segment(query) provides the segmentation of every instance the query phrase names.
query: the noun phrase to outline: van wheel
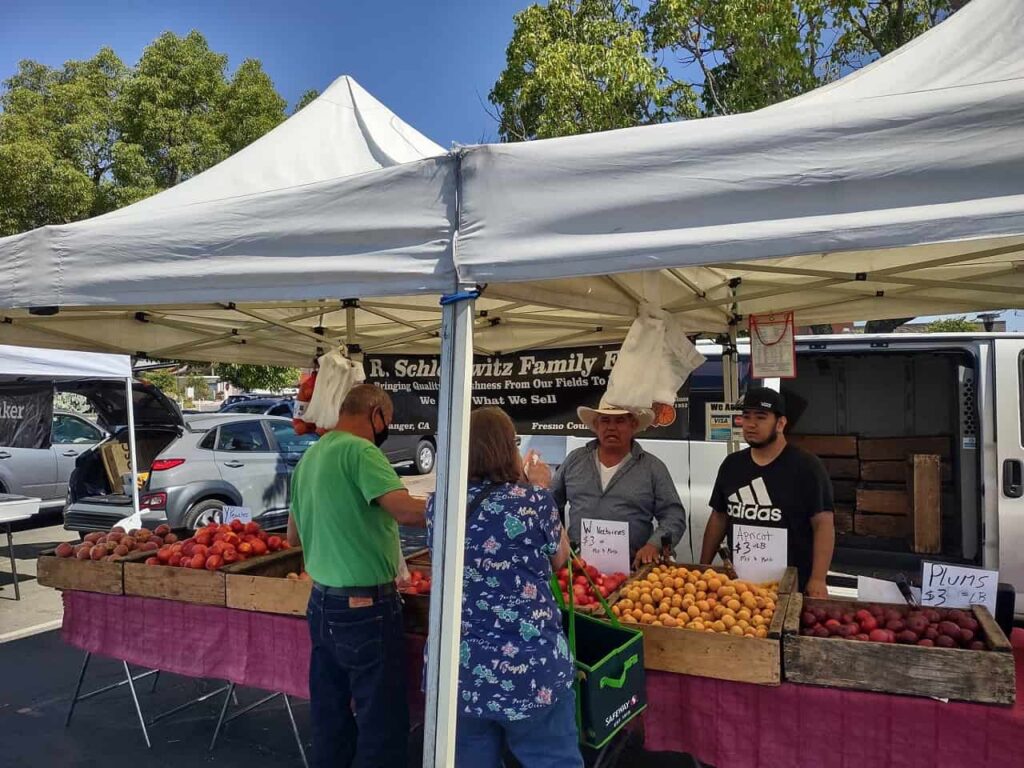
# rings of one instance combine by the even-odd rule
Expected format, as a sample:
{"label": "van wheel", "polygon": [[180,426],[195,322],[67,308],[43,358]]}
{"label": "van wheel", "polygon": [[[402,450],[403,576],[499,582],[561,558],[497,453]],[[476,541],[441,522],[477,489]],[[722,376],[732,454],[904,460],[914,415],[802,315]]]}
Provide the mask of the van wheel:
{"label": "van wheel", "polygon": [[427,440],[422,440],[418,443],[415,454],[414,464],[418,474],[429,474],[434,468],[436,457],[436,450],[434,444]]}
{"label": "van wheel", "polygon": [[184,518],[184,523],[186,528],[192,530],[197,530],[212,522],[220,523],[222,519],[222,513],[225,503],[217,499],[208,499],[196,503],[189,509]]}

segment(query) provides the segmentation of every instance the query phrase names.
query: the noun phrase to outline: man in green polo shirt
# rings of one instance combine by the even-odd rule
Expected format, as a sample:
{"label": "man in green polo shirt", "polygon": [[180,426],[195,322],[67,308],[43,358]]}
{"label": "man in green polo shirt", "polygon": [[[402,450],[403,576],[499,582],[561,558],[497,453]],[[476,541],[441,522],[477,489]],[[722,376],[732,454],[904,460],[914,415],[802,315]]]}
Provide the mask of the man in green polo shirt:
{"label": "man in green polo shirt", "polygon": [[310,686],[313,766],[406,767],[409,720],[406,698],[405,656],[401,604],[395,586],[399,554],[398,524],[423,527],[425,500],[410,495],[380,449],[394,415],[389,396],[378,387],[364,384],[353,388],[344,401],[337,426],[309,448],[293,474],[288,541],[302,544],[306,571],[315,582],[307,612],[311,636]]}

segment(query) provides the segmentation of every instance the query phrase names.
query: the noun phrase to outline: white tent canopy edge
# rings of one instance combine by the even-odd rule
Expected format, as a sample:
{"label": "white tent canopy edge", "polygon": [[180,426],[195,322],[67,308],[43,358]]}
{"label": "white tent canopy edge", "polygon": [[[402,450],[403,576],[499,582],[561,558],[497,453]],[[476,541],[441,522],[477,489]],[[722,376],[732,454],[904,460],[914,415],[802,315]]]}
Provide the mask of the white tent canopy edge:
{"label": "white tent canopy edge", "polygon": [[133,512],[139,512],[137,455],[134,422],[133,373],[131,357],[124,355],[61,351],[50,349],[39,349],[20,346],[0,345],[0,379],[14,379],[63,381],[72,380],[121,380],[125,381],[126,410],[128,415],[129,445],[131,461]]}

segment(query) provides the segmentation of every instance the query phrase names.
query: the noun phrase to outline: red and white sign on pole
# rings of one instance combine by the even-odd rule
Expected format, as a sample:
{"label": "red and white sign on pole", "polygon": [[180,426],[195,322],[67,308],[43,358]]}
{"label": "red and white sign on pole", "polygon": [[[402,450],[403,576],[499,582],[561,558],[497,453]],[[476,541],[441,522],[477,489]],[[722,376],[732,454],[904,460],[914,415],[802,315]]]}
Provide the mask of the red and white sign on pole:
{"label": "red and white sign on pole", "polygon": [[776,314],[750,315],[749,322],[751,353],[752,377],[760,379],[775,378],[796,378],[795,333],[794,313],[790,312]]}

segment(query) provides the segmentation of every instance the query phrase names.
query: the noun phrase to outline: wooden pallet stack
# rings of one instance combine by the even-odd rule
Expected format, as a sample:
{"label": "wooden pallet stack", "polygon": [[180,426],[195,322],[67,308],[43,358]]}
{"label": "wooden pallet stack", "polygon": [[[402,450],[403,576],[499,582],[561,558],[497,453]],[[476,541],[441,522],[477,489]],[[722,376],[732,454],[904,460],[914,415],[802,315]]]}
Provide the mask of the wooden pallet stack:
{"label": "wooden pallet stack", "polygon": [[951,480],[950,462],[951,440],[947,436],[932,437],[860,438],[850,435],[791,435],[788,441],[820,457],[833,483],[836,531],[840,535],[851,535],[889,539],[906,539],[914,553],[933,554],[941,552],[941,498],[943,485]]}

